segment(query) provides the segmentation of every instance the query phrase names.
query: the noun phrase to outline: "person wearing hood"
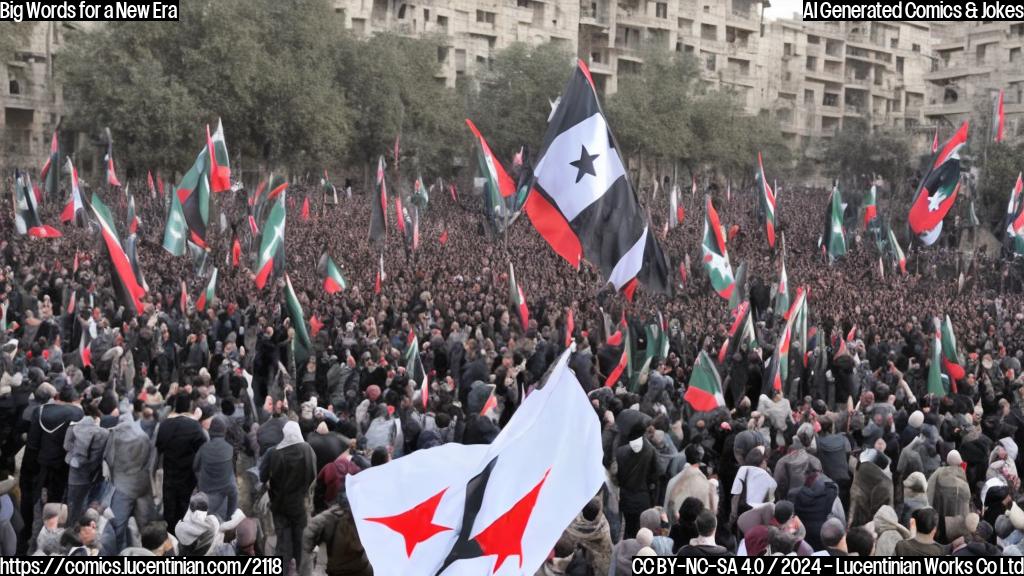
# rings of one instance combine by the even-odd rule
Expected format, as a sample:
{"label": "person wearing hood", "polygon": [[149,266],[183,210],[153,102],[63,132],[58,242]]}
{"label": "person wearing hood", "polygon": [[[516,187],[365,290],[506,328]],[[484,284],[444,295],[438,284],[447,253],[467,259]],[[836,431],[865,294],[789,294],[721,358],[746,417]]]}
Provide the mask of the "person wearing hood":
{"label": "person wearing hood", "polygon": [[938,539],[942,542],[947,542],[947,519],[966,516],[970,511],[971,491],[966,479],[966,475],[961,465],[962,461],[959,451],[953,450],[948,453],[946,460],[947,465],[938,469],[928,480],[927,491],[928,499],[931,506],[938,513]]}
{"label": "person wearing hood", "polygon": [[324,510],[337,500],[339,494],[344,491],[347,476],[359,473],[362,469],[352,461],[350,446],[351,442],[346,438],[339,437],[342,441],[342,451],[333,461],[322,467],[317,475],[314,496],[314,509],[317,514]]}
{"label": "person wearing hood", "polygon": [[588,502],[566,530],[565,534],[575,546],[586,548],[596,574],[604,575],[608,573],[613,545],[609,525],[603,510],[603,499],[599,493]]}
{"label": "person wearing hood", "polygon": [[159,460],[158,467],[163,466],[163,516],[169,527],[176,526],[187,510],[190,496],[196,486],[196,477],[193,467],[196,455],[201,447],[206,441],[206,434],[197,419],[190,413],[191,403],[188,393],[181,391],[173,398],[174,413],[157,426],[154,443]]}
{"label": "person wearing hood", "polygon": [[950,545],[950,555],[971,557],[982,556],[999,556],[1002,551],[988,540],[994,535],[992,526],[986,522],[985,523],[977,513],[972,512],[962,519],[958,519],[956,530],[958,534]]}
{"label": "person wearing hood", "polygon": [[494,386],[488,385],[481,381],[475,381],[468,393],[466,426],[463,436],[463,443],[468,445],[475,444],[489,444],[494,441],[500,431],[495,423],[484,411],[493,392]]}
{"label": "person wearing hood", "polygon": [[308,520],[307,507],[307,493],[316,477],[315,456],[311,447],[303,440],[298,423],[290,420],[283,427],[284,438],[272,451],[268,452],[260,466],[260,480],[269,484],[270,509],[272,513],[277,540],[276,555],[282,556],[286,566],[294,559],[296,569],[302,564],[302,536]]}
{"label": "person wearing hood", "polygon": [[824,546],[820,536],[823,527],[830,519],[837,520],[845,526],[845,516],[839,497],[838,486],[818,469],[815,462],[811,462],[808,467],[803,485],[790,491],[788,499],[794,504],[794,513],[800,518],[806,529],[807,533],[806,541],[813,549],[818,550]]}
{"label": "person wearing hood", "polygon": [[202,445],[196,454],[193,466],[193,471],[197,479],[197,489],[208,496],[208,512],[218,517],[220,521],[226,521],[233,515],[238,503],[238,489],[234,471],[235,463],[235,454],[234,447],[224,439],[228,428],[228,420],[222,415],[216,415],[211,419],[209,430],[210,441]]}
{"label": "person wearing hood", "polygon": [[639,518],[641,513],[653,505],[656,495],[658,479],[657,468],[657,460],[654,448],[645,440],[645,427],[638,423],[628,432],[628,444],[618,447],[615,454],[617,466],[616,480],[620,488],[620,510],[624,518],[625,534],[635,534],[639,527]]}
{"label": "person wearing hood", "polygon": [[138,423],[133,420],[132,413],[122,414],[119,424],[110,430],[104,453],[104,460],[109,481],[114,489],[109,507],[113,515],[102,537],[104,555],[112,555],[128,546],[128,521],[134,515],[138,526],[145,526],[155,513],[150,473],[156,456],[149,438]]}
{"label": "person wearing hood", "polygon": [[637,556],[642,549],[648,548],[653,540],[653,534],[647,528],[641,528],[636,534],[634,538],[625,538],[615,545],[612,551],[612,554],[608,576],[628,576],[632,574],[632,570],[631,565],[633,556]]}
{"label": "person wearing hood", "polygon": [[704,448],[698,444],[689,444],[684,450],[687,465],[681,472],[670,479],[666,487],[666,493],[664,507],[668,515],[669,524],[676,522],[676,512],[683,501],[688,497],[694,497],[701,501],[705,508],[712,510],[717,510],[718,501],[717,492],[717,480],[709,480],[700,467],[704,457]]}
{"label": "person wearing hood", "polygon": [[876,535],[874,556],[892,556],[895,552],[895,548],[898,542],[911,538],[911,532],[899,522],[894,509],[889,505],[883,505],[876,512],[873,518],[873,525]]}
{"label": "person wearing hood", "polygon": [[803,423],[798,429],[792,445],[790,451],[777,462],[774,469],[774,479],[777,485],[777,495],[788,495],[791,489],[796,488],[802,485],[806,476],[806,471],[813,461],[817,470],[821,470],[821,464],[817,457],[811,454],[808,450],[813,446],[815,439],[814,427],[808,423]]}
{"label": "person wearing hood", "polygon": [[989,455],[986,480],[994,477],[1009,478],[1017,477],[1016,459],[1018,452],[1018,448],[1016,443],[1011,437],[1007,437],[1000,440]]}
{"label": "person wearing hood", "polygon": [[869,522],[881,506],[888,505],[893,506],[893,493],[892,478],[886,473],[889,463],[887,456],[870,447],[861,453],[860,460],[851,488],[850,507],[850,526],[861,526]]}
{"label": "person wearing hood", "polygon": [[209,513],[209,500],[204,492],[197,492],[190,497],[188,510],[182,519],[175,527],[174,532],[179,544],[179,554],[193,556],[230,556],[234,555],[233,547],[224,542],[224,532],[233,529],[244,517],[239,510],[228,523],[221,523],[216,516]]}
{"label": "person wearing hood", "polygon": [[326,545],[327,563],[323,572],[328,576],[372,576],[373,571],[361,542],[347,498],[343,492],[338,495],[337,501],[329,508],[313,517],[305,528],[302,535],[302,561],[297,572],[302,576],[312,576],[315,561],[317,560],[316,547],[320,545]]}
{"label": "person wearing hood", "polygon": [[679,549],[676,555],[678,557],[723,557],[734,556],[726,548],[717,544],[715,540],[715,536],[717,529],[717,518],[713,510],[705,509],[698,514],[696,524],[699,536],[690,540],[690,542]]}
{"label": "person wearing hood", "polygon": [[929,506],[927,491],[928,481],[922,472],[914,472],[907,477],[903,482],[903,500],[900,515],[900,523],[904,525],[908,525],[913,512],[918,509]]}
{"label": "person wearing hood", "polygon": [[67,452],[65,459],[69,467],[67,503],[68,503],[68,515],[67,524],[74,525],[90,499],[101,479],[103,456],[109,432],[100,426],[100,411],[96,405],[89,403],[84,408],[84,418],[72,424],[65,437],[64,448]]}

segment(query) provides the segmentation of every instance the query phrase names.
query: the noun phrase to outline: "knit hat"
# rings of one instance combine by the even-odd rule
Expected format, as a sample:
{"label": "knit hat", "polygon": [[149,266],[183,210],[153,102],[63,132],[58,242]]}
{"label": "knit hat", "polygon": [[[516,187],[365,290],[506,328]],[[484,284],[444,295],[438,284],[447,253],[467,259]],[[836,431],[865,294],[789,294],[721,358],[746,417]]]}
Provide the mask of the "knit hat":
{"label": "knit hat", "polygon": [[641,545],[642,547],[649,546],[652,544],[654,536],[652,531],[647,528],[640,528],[637,533],[636,538],[637,543]]}
{"label": "knit hat", "polygon": [[649,546],[645,546],[636,552],[636,556],[655,556],[658,554]]}
{"label": "knit hat", "polygon": [[1006,513],[1009,517],[1015,529],[1024,531],[1024,510],[1021,509],[1015,501]]}
{"label": "knit hat", "polygon": [[923,493],[927,491],[927,480],[923,473],[919,471],[917,471],[910,474],[903,482],[904,487],[914,492]]}
{"label": "knit hat", "polygon": [[957,450],[951,450],[947,455],[946,459],[947,465],[956,467],[960,466],[962,462],[962,458],[960,454]]}
{"label": "knit hat", "polygon": [[920,410],[916,410],[909,416],[908,421],[908,425],[914,428],[919,428],[923,425],[924,421],[924,414]]}

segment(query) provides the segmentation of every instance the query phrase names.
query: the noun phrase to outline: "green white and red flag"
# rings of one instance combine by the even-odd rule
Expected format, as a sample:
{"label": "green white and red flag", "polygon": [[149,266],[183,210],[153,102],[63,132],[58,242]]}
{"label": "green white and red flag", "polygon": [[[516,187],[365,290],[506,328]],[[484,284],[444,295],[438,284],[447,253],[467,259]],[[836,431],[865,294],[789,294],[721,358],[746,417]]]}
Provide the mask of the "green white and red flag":
{"label": "green white and red flag", "polygon": [[713,362],[706,352],[702,350],[695,362],[684,398],[697,412],[708,412],[725,405],[721,379]]}
{"label": "green white and red flag", "polygon": [[324,290],[330,294],[334,294],[348,288],[348,283],[342,274],[340,269],[328,254],[326,262],[326,275],[323,284]]}
{"label": "green white and red flag", "polygon": [[509,284],[510,300],[514,309],[520,320],[521,327],[524,331],[528,329],[529,323],[529,311],[523,290],[517,283],[513,265],[510,261]]}
{"label": "green white and red flag", "polygon": [[200,311],[205,311],[208,302],[212,302],[215,296],[215,292],[218,275],[218,269],[214,267],[210,278],[204,289],[200,294],[196,302],[196,308]]}

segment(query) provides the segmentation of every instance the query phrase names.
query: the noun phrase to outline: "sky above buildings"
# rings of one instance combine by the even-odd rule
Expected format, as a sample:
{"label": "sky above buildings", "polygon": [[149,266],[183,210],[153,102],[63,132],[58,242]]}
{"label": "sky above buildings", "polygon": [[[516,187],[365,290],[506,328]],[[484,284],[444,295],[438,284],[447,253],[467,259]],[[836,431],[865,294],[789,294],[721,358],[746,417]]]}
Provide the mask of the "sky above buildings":
{"label": "sky above buildings", "polygon": [[766,17],[773,19],[782,18],[788,18],[792,17],[794,12],[800,13],[802,10],[802,0],[771,0],[772,6],[766,10]]}

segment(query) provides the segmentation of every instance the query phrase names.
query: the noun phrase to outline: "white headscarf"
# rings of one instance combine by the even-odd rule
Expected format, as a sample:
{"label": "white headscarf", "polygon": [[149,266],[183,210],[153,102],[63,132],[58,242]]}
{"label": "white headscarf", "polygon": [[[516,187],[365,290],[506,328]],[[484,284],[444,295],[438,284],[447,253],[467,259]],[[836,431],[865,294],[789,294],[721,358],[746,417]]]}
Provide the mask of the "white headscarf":
{"label": "white headscarf", "polygon": [[292,445],[304,442],[298,422],[292,421],[288,421],[283,428],[283,439],[276,447],[276,449],[280,450]]}

